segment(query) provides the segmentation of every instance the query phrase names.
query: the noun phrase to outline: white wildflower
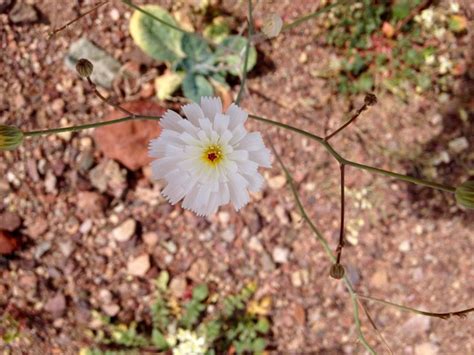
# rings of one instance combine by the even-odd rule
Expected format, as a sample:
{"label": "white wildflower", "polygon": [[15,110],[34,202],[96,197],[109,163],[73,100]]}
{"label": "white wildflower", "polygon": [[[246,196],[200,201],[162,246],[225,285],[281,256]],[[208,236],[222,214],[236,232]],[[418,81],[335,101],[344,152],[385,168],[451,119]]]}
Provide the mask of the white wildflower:
{"label": "white wildflower", "polygon": [[178,346],[173,347],[172,351],[173,355],[200,355],[205,354],[207,348],[206,341],[205,337],[200,337],[194,332],[179,328],[176,337],[178,341]]}
{"label": "white wildflower", "polygon": [[276,14],[270,14],[265,20],[262,28],[262,32],[269,38],[273,38],[277,36],[278,36],[281,31],[283,24],[283,22],[280,16]]}
{"label": "white wildflower", "polygon": [[222,104],[220,98],[202,97],[200,106],[195,103],[182,106],[187,120],[169,109],[160,120],[162,131],[159,137],[151,141],[149,155],[157,160],[152,161],[152,175],[154,179],[163,179],[167,183],[162,193],[172,205],[183,199],[182,207],[203,216],[215,213],[219,206],[231,203],[238,212],[250,200],[248,191],[257,192],[261,189],[264,179],[258,171],[258,167],[271,167],[270,152],[264,145],[261,135],[257,132],[248,133],[244,126],[248,114],[235,104],[231,104],[225,113],[222,112]]}
{"label": "white wildflower", "polygon": [[453,13],[458,13],[460,11],[460,7],[459,3],[458,3],[455,1],[451,1],[450,4],[450,11]]}
{"label": "white wildflower", "polygon": [[434,36],[439,40],[443,39],[442,38],[446,33],[446,29],[443,27],[439,27],[434,30]]}
{"label": "white wildflower", "polygon": [[433,65],[435,63],[436,59],[436,58],[434,54],[431,54],[425,57],[425,63],[428,65]]}
{"label": "white wildflower", "polygon": [[442,55],[438,57],[439,63],[439,73],[443,75],[447,73],[453,66],[453,64],[451,60],[445,55]]}
{"label": "white wildflower", "polygon": [[420,15],[415,16],[415,20],[423,25],[423,27],[428,28],[428,29],[432,27],[434,23],[434,18],[435,14],[432,8],[428,8],[428,9],[423,10]]}

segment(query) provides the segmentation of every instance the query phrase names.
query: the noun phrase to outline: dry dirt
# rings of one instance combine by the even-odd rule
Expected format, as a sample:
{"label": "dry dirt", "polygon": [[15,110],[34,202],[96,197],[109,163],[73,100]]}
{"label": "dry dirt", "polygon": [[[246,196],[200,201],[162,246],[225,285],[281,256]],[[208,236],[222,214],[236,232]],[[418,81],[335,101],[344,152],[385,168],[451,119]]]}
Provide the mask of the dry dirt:
{"label": "dry dirt", "polygon": [[[233,292],[250,280],[258,280],[260,296],[272,296],[272,352],[287,354],[360,354],[365,352],[357,339],[349,296],[341,283],[328,277],[329,261],[299,214],[278,163],[265,173],[268,185],[238,214],[227,206],[210,218],[198,218],[177,206],[171,206],[159,195],[160,183],[150,181],[148,168],[132,171],[105,157],[96,149],[91,130],[67,135],[27,140],[19,150],[0,154],[0,211],[22,242],[18,251],[0,257],[0,311],[14,316],[22,323],[22,340],[10,347],[11,352],[35,354],[58,353],[72,354],[92,342],[84,334],[91,324],[91,310],[114,314],[120,323],[148,319],[154,279],[160,270],[167,269],[175,280],[185,279],[190,285],[202,281],[212,282],[220,294]],[[450,194],[412,187],[405,183],[347,168],[347,203],[348,244],[343,253],[343,261],[358,292],[432,312],[454,311],[474,306],[474,252],[473,213],[459,210]],[[109,111],[63,63],[69,44],[85,35],[126,66],[141,66],[145,75],[159,66],[139,53],[128,33],[129,10],[115,0],[48,41],[46,31],[78,15],[79,4],[88,9],[93,1],[67,1],[41,0],[32,2],[41,15],[32,25],[13,25],[6,14],[0,14],[0,123],[20,126],[27,130],[98,121]],[[413,94],[408,104],[376,90],[380,102],[332,142],[338,151],[348,159],[403,173],[420,174],[419,164],[447,150],[448,141],[463,135],[474,146],[472,114],[464,122],[458,116],[460,106],[472,113],[472,85],[467,74],[456,83],[448,101],[441,104],[435,97]],[[325,48],[310,23],[258,47],[261,60],[248,82],[250,89],[242,104],[248,111],[321,134],[337,127],[349,110],[362,104],[363,96],[349,100],[332,93],[327,82],[311,74],[331,60],[331,48]],[[263,131],[267,143],[272,141],[293,175],[309,214],[335,249],[339,225],[339,170],[335,160],[316,143],[280,129],[250,121],[249,128]],[[395,354],[474,354],[474,317],[444,320],[417,316],[377,304],[364,302],[374,321]],[[436,167],[438,182],[457,184],[474,174],[472,155],[450,154],[450,161]],[[263,2],[256,11],[257,18],[270,8],[288,20],[315,9],[319,2],[285,2]],[[109,94],[126,101],[136,98],[153,99],[152,77],[127,93],[119,84]],[[387,351],[364,314],[360,315],[367,338],[381,354]],[[129,276],[126,266],[138,257],[151,263],[142,276]],[[126,220],[134,235],[124,241],[117,241],[112,231]],[[243,20],[243,10],[231,2],[225,8]],[[95,168],[105,185],[102,192],[90,176]],[[469,58],[468,39],[463,39],[458,50]]]}

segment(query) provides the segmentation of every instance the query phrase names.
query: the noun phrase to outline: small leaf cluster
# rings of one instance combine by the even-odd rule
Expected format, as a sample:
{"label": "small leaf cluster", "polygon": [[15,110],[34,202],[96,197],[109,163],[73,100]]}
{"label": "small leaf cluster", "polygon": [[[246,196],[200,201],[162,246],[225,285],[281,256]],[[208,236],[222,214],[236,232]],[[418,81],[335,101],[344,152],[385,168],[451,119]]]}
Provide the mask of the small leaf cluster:
{"label": "small leaf cluster", "polygon": [[[166,24],[176,27],[180,27],[178,21],[164,9],[157,5],[146,5],[141,7],[144,12],[136,10],[130,20],[130,32],[136,44],[147,54],[157,60],[167,62],[171,72],[166,73],[155,81],[159,98],[163,99],[168,97],[181,86],[185,97],[197,102],[203,96],[212,96],[219,86],[227,86],[226,80],[228,75],[238,76],[242,71],[244,60],[244,55],[247,42],[247,38],[237,35],[229,35],[228,30],[222,21],[213,22],[204,32],[208,37],[207,39],[197,33],[183,32],[172,28]],[[247,72],[255,66],[257,56],[255,48],[251,46],[247,68]],[[156,18],[161,19],[165,24],[156,20]]]}
{"label": "small leaf cluster", "polygon": [[[251,353],[262,353],[266,348],[271,326],[270,321],[263,313],[268,313],[266,309],[269,302],[262,302],[266,305],[262,308],[257,301],[253,299],[257,288],[256,283],[249,283],[238,293],[227,296],[220,302],[216,294],[211,295],[207,284],[200,284],[195,286],[189,299],[180,303],[171,294],[168,289],[169,276],[167,272],[162,272],[156,281],[157,294],[150,310],[152,322],[151,332],[145,324],[130,323],[130,325],[114,324],[109,317],[104,317],[97,314],[103,324],[103,328],[95,334],[95,340],[102,344],[120,345],[131,351],[145,348],[160,351],[172,350],[176,344],[176,329],[187,329],[197,336],[206,338],[207,354],[212,355],[225,353],[232,349],[238,354]],[[84,349],[83,355],[99,355],[104,353],[96,349]],[[213,313],[211,309],[218,309]]]}
{"label": "small leaf cluster", "polygon": [[[426,28],[420,15],[414,17],[422,0],[406,0],[386,1],[358,0],[337,6],[325,15],[325,39],[327,44],[335,48],[340,57],[331,63],[332,70],[320,75],[325,77],[335,76],[335,89],[342,94],[353,94],[369,92],[376,87],[382,87],[403,99],[408,99],[407,93],[411,87],[420,93],[430,90],[435,92],[448,91],[451,84],[451,68],[447,70],[440,69],[447,60],[451,64],[447,54],[440,54],[444,51],[437,45],[447,40],[442,33],[450,31],[452,35],[462,35],[465,28],[462,16],[454,15],[447,10],[437,5],[432,5],[426,9],[435,14],[432,27]],[[442,21],[438,18],[448,18]]]}

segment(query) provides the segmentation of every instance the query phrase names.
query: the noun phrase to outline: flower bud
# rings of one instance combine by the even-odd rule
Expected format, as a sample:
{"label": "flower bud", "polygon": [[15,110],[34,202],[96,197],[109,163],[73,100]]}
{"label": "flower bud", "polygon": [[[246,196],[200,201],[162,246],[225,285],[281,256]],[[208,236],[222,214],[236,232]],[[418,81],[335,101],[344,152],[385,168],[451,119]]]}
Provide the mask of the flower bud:
{"label": "flower bud", "polygon": [[457,187],[455,191],[455,197],[458,204],[468,209],[474,209],[474,180],[468,180],[462,184]]}
{"label": "flower bud", "polygon": [[369,93],[368,95],[367,93],[364,99],[364,103],[368,106],[372,106],[376,104],[377,102],[377,97],[373,94]]}
{"label": "flower bud", "polygon": [[266,19],[264,23],[262,28],[262,32],[269,38],[273,38],[277,36],[280,32],[282,28],[283,24],[281,17],[276,14],[270,14]]}
{"label": "flower bud", "polygon": [[338,263],[336,263],[332,265],[330,269],[330,276],[335,279],[341,279],[344,277],[345,271],[344,267],[340,264]]}
{"label": "flower bud", "polygon": [[79,74],[82,77],[86,78],[90,76],[92,74],[93,70],[93,65],[88,59],[82,58],[78,60],[76,64],[76,70]]}
{"label": "flower bud", "polygon": [[24,136],[22,131],[16,127],[4,125],[0,125],[0,150],[13,150],[17,148],[22,143]]}

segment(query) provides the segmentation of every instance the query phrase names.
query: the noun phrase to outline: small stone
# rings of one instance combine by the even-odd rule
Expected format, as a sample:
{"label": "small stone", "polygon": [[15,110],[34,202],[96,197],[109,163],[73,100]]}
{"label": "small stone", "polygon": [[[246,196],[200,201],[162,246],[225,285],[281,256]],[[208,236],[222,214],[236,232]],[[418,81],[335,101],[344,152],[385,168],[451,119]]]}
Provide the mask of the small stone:
{"label": "small stone", "polygon": [[439,352],[439,348],[437,345],[430,343],[426,342],[415,346],[415,355],[437,355]]}
{"label": "small stone", "polygon": [[92,228],[93,224],[91,219],[87,219],[81,224],[79,228],[79,232],[82,234],[87,234]]}
{"label": "small stone", "polygon": [[388,284],[388,276],[387,272],[383,269],[378,269],[372,276],[370,280],[371,284],[375,287],[381,288],[385,288]]}
{"label": "small stone", "polygon": [[90,191],[80,191],[77,195],[77,206],[85,215],[90,216],[96,216],[102,214],[104,209],[107,204],[107,199],[103,195],[96,192]]}
{"label": "small stone", "polygon": [[52,314],[53,316],[58,317],[62,315],[66,308],[66,300],[63,294],[61,293],[57,293],[54,297],[49,299],[46,303],[44,307],[45,311],[46,311]]}
{"label": "small stone", "polygon": [[35,259],[40,259],[45,253],[51,249],[51,245],[52,246],[50,241],[44,241],[40,243],[39,243],[35,249],[34,255],[35,257]]}
{"label": "small stone", "polygon": [[10,254],[17,250],[19,246],[19,243],[13,236],[10,232],[2,230],[0,230],[0,255],[5,255]]}
{"label": "small stone", "polygon": [[218,213],[218,217],[219,221],[222,225],[227,226],[230,220],[230,214],[227,212],[223,211]]}
{"label": "small stone", "polygon": [[111,292],[107,289],[101,289],[98,294],[101,303],[106,304],[110,304],[112,300],[113,297]]}
{"label": "small stone", "polygon": [[[160,126],[155,121],[138,120],[134,120],[116,124],[97,128],[94,133],[94,139],[97,147],[107,158],[117,160],[130,170],[135,171],[149,164],[152,161],[148,154],[148,145],[150,140],[159,136],[160,132]],[[165,112],[164,108],[160,105],[151,101],[139,100],[125,103],[122,106],[126,109],[138,115],[147,115],[160,116]],[[110,113],[105,119],[105,121],[123,117],[123,112],[116,110]]]}
{"label": "small stone", "polygon": [[223,231],[220,235],[223,240],[228,243],[232,243],[234,241],[235,237],[235,231],[233,226],[231,226]]}
{"label": "small stone", "polygon": [[419,315],[415,315],[408,320],[402,325],[401,329],[401,333],[407,336],[413,337],[422,335],[428,332],[430,328],[431,322],[430,318],[425,316]]}
{"label": "small stone", "polygon": [[100,163],[90,171],[89,175],[92,185],[96,188],[101,192],[106,192],[109,188],[115,197],[119,197],[122,193],[126,186],[126,172],[121,169],[118,163],[113,160],[105,160]]}
{"label": "small stone", "polygon": [[134,258],[130,259],[127,265],[127,270],[130,275],[136,276],[141,277],[139,276],[144,276],[150,268],[150,259],[148,254],[144,254]]}
{"label": "small stone", "polygon": [[36,22],[39,18],[38,14],[35,8],[32,6],[23,2],[16,2],[15,6],[11,10],[9,13],[9,18],[12,23],[17,24],[31,24]]}
{"label": "small stone", "polygon": [[182,298],[185,293],[187,285],[185,278],[181,277],[174,277],[171,281],[169,285],[169,289],[172,295],[177,298]]}
{"label": "small stone", "polygon": [[10,212],[7,211],[0,214],[0,229],[12,232],[19,228],[20,227],[22,222],[20,217],[16,213]]}
{"label": "small stone", "polygon": [[103,305],[101,307],[104,312],[107,316],[112,317],[116,316],[119,312],[120,310],[120,306],[114,303],[113,304],[109,304]]}
{"label": "small stone", "polygon": [[309,275],[308,270],[304,269],[293,272],[290,277],[292,284],[295,287],[300,287],[308,283],[309,281]]}
{"label": "small stone", "polygon": [[274,271],[275,267],[276,267],[270,256],[266,251],[262,251],[261,254],[260,260],[262,267],[263,271],[267,272],[271,272]]}
{"label": "small stone", "polygon": [[407,252],[411,250],[411,245],[409,241],[407,240],[406,240],[401,243],[400,244],[398,250],[399,248],[399,251],[403,252]]}
{"label": "small stone", "polygon": [[449,149],[455,153],[459,153],[469,148],[469,144],[468,140],[464,137],[460,137],[452,140],[448,143]]}
{"label": "small stone", "polygon": [[293,317],[295,320],[297,325],[302,326],[304,326],[306,322],[306,314],[305,310],[303,306],[299,304],[295,304],[293,307]]}
{"label": "small stone", "polygon": [[268,179],[268,184],[270,188],[275,189],[280,189],[285,186],[286,182],[286,177],[282,175],[279,175]]}
{"label": "small stone", "polygon": [[281,247],[275,247],[272,254],[273,260],[276,264],[277,263],[283,264],[288,262],[288,259],[290,251],[289,249]]}
{"label": "small stone", "polygon": [[46,192],[53,194],[56,194],[57,192],[56,186],[57,180],[56,176],[55,176],[51,170],[48,170],[45,180],[45,188]]}
{"label": "small stone", "polygon": [[35,239],[43,235],[47,230],[49,226],[47,220],[44,216],[42,217],[37,216],[35,219],[32,223],[28,225],[26,233],[31,237]]}
{"label": "small stone", "polygon": [[75,248],[75,246],[73,242],[69,240],[68,241],[60,242],[59,244],[59,248],[64,256],[67,258],[72,254]]}
{"label": "small stone", "polygon": [[164,242],[163,245],[167,251],[171,254],[175,254],[176,253],[178,248],[177,247],[176,243],[175,243],[172,241],[167,241],[169,242]]}
{"label": "small stone", "polygon": [[130,218],[129,218],[117,227],[112,231],[112,235],[115,240],[119,242],[125,242],[129,240],[134,234],[136,229],[136,221]]}
{"label": "small stone", "polygon": [[209,269],[209,265],[206,259],[202,258],[201,258],[192,264],[192,265],[188,273],[188,277],[192,280],[196,282],[200,282],[204,280],[207,276]]}
{"label": "small stone", "polygon": [[82,38],[71,44],[69,51],[65,59],[65,63],[68,68],[76,73],[76,62],[82,58],[88,59],[94,65],[94,70],[91,76],[92,81],[96,84],[108,89],[112,88],[113,81],[114,81],[120,70],[120,63],[104,51],[85,38]]}
{"label": "small stone", "polygon": [[255,237],[251,237],[248,244],[249,249],[257,252],[261,252],[263,250],[263,246],[259,239],[258,238],[254,236]]}
{"label": "small stone", "polygon": [[153,232],[146,232],[142,237],[143,240],[145,244],[151,247],[155,246],[158,242],[159,241],[159,237],[157,233]]}

